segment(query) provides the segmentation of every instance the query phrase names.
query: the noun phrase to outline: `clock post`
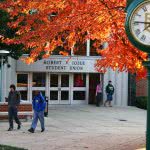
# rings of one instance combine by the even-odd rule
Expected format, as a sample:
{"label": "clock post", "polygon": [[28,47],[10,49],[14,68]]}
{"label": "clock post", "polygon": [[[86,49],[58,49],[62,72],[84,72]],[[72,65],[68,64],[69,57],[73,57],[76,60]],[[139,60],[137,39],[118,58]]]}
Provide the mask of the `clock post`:
{"label": "clock post", "polygon": [[150,150],[150,54],[148,54],[148,60],[143,62],[143,65],[147,68],[148,74],[147,72],[148,86],[148,93],[147,108],[147,122],[146,137],[146,149],[149,150]]}
{"label": "clock post", "polygon": [[125,25],[126,33],[131,43],[140,50],[141,50],[147,53],[148,55],[148,60],[143,62],[143,64],[147,69],[148,88],[148,92],[147,109],[147,120],[146,139],[146,149],[149,150],[150,150],[150,0],[127,0],[127,6],[126,11],[127,13]]}

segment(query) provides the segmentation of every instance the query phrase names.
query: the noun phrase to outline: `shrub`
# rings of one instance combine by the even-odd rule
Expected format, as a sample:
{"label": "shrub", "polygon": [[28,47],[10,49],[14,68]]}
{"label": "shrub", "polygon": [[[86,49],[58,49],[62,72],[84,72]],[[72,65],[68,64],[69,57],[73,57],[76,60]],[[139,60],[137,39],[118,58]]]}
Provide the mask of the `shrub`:
{"label": "shrub", "polygon": [[4,145],[0,145],[0,150],[27,150],[27,149],[15,147]]}
{"label": "shrub", "polygon": [[139,96],[141,97],[136,97],[135,106],[142,109],[147,109],[147,97],[145,96]]}

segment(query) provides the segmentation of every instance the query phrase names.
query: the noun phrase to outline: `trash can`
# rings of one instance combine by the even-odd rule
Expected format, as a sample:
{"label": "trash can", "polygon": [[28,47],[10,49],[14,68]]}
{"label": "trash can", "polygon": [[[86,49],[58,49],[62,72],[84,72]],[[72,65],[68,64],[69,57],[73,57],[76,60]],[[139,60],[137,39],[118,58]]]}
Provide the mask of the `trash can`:
{"label": "trash can", "polygon": [[48,97],[46,95],[45,99],[46,103],[45,111],[44,112],[44,116],[47,117],[48,117]]}

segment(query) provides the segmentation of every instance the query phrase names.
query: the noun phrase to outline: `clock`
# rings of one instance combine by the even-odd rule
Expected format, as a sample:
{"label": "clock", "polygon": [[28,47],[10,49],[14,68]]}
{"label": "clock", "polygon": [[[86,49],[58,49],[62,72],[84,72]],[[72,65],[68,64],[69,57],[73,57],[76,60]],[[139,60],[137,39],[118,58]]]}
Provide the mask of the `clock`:
{"label": "clock", "polygon": [[129,6],[127,9],[127,14],[125,27],[127,35],[132,44],[139,49],[146,52],[150,53],[150,0],[134,0]]}

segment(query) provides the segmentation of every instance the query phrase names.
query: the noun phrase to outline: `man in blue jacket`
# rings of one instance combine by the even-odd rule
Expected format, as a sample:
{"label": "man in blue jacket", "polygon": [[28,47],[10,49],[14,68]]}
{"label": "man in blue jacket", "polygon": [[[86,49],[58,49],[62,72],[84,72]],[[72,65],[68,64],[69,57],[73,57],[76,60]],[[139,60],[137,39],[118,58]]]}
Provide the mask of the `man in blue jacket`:
{"label": "man in blue jacket", "polygon": [[37,125],[38,119],[39,119],[41,126],[41,132],[44,132],[45,128],[44,121],[44,111],[46,106],[46,102],[43,96],[42,97],[42,93],[38,91],[37,92],[36,90],[35,95],[33,99],[32,104],[34,112],[33,120],[32,123],[31,127],[28,131],[32,133],[34,133],[35,129]]}

